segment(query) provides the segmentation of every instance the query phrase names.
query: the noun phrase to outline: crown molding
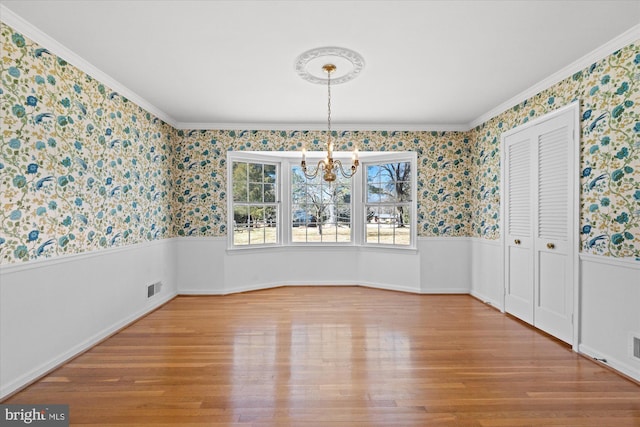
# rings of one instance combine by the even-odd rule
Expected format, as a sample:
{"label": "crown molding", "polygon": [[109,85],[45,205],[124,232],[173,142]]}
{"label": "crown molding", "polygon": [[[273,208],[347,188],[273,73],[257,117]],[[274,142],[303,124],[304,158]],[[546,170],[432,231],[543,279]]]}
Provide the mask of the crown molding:
{"label": "crown molding", "polygon": [[[177,122],[174,127],[181,130],[274,130],[279,131],[283,130],[314,131],[327,131],[326,124],[294,123],[218,123],[196,122]],[[332,122],[332,130],[337,131],[435,131],[440,132],[444,131],[461,132],[470,130],[466,124],[369,124],[349,123],[341,124]]]}
{"label": "crown molding", "polygon": [[488,121],[494,117],[547,89],[579,71],[604,58],[614,52],[640,39],[640,23],[601,46],[558,71],[526,90],[502,103],[470,122],[467,127],[470,130]]}
{"label": "crown molding", "polygon": [[168,124],[175,128],[176,121],[169,115],[152,104],[136,93],[113,78],[49,35],[42,31],[26,20],[12,11],[4,5],[0,3],[0,20],[4,23],[40,45],[46,48],[52,53],[62,58],[67,62],[104,84],[110,88]]}
{"label": "crown molding", "polygon": [[[178,121],[102,71],[77,54],[0,3],[0,20],[75,66],[173,127],[181,130],[326,130],[325,124],[295,123],[252,123],[182,122]],[[494,117],[530,98],[621,48],[640,39],[640,23],[603,45],[558,71],[526,90],[502,103],[470,122],[457,124],[370,124],[356,123],[334,124],[333,129],[339,131],[437,131],[466,132],[488,121]]]}

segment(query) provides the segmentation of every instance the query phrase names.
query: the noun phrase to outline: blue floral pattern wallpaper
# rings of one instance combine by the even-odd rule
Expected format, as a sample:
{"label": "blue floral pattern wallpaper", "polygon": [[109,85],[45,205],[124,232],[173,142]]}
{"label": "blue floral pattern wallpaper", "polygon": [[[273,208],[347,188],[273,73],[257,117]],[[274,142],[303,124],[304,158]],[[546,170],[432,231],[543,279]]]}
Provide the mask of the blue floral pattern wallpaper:
{"label": "blue floral pattern wallpaper", "polygon": [[[2,50],[0,97],[0,151],[0,263],[5,264],[114,247],[179,236],[226,236],[226,153],[231,150],[273,150],[282,151],[322,149],[327,133],[318,131],[177,130],[3,23],[0,27]],[[617,257],[640,257],[640,85],[640,56],[637,43],[630,45],[467,132],[412,132],[356,131],[334,132],[337,149],[348,150],[355,146],[362,151],[416,151],[418,158],[418,236],[468,236],[490,239],[499,239],[500,133],[579,99],[581,104],[581,252]]]}
{"label": "blue floral pattern wallpaper", "polygon": [[499,228],[500,139],[503,132],[577,100],[580,102],[581,128],[580,176],[581,182],[580,209],[580,230],[581,252],[616,257],[640,257],[640,51],[638,43],[633,43],[580,71],[470,131],[469,137],[473,142],[471,151],[472,177],[471,193],[472,205],[472,236],[493,239],[499,238]]}
{"label": "blue floral pattern wallpaper", "polygon": [[[193,131],[178,131],[179,141],[175,147],[175,162],[173,175],[178,176],[174,187],[177,198],[176,210],[174,216],[175,236],[225,236],[226,212],[226,151],[300,151],[304,146],[308,151],[323,150],[326,131]],[[470,234],[471,210],[469,191],[470,181],[469,164],[471,143],[462,132],[398,132],[376,131],[345,131],[332,133],[336,150],[350,150],[356,147],[361,151],[416,151],[418,160],[417,189],[418,195],[417,224],[419,236],[465,236]]]}
{"label": "blue floral pattern wallpaper", "polygon": [[2,130],[0,137],[0,204],[0,259],[3,264],[132,244],[171,236],[171,173],[172,140],[175,130],[99,82],[3,24],[0,28],[2,48],[0,103]]}

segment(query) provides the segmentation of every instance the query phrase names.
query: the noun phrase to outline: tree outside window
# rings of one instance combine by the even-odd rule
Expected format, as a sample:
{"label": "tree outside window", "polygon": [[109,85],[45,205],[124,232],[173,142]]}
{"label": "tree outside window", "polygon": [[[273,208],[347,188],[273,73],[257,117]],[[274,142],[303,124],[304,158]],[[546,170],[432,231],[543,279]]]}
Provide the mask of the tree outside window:
{"label": "tree outside window", "polygon": [[374,244],[411,245],[411,196],[412,174],[410,162],[366,164],[366,209],[365,242]]}
{"label": "tree outside window", "polygon": [[351,179],[339,177],[333,183],[327,183],[319,176],[311,180],[306,178],[299,165],[294,165],[291,170],[292,181],[291,186],[291,238],[293,243],[310,242],[350,242],[352,238],[351,227]]}
{"label": "tree outside window", "polygon": [[276,244],[278,240],[278,207],[276,202],[277,186],[277,166],[273,164],[242,162],[232,162],[233,230],[233,245],[249,245]]}

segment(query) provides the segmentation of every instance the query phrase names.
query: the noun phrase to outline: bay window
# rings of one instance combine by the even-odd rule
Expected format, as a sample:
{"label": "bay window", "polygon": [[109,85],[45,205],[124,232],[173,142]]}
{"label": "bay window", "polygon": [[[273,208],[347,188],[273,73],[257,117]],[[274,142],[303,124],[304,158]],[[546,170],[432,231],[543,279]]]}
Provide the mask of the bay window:
{"label": "bay window", "polygon": [[[345,178],[340,176],[332,183],[325,182],[320,175],[310,180],[303,174],[300,165],[300,152],[228,152],[228,211],[229,249],[240,249],[254,247],[301,246],[357,246],[413,249],[416,245],[416,154],[412,152],[360,152],[361,166],[353,178]],[[314,154],[319,160],[323,153],[307,152],[309,163],[314,164]],[[348,162],[348,153],[335,153],[337,157],[344,155]]]}

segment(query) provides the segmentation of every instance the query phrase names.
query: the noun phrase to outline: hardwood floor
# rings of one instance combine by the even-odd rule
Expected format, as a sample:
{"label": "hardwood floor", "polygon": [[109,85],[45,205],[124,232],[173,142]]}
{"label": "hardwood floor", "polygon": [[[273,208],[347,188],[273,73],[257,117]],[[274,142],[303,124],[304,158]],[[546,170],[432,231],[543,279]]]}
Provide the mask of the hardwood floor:
{"label": "hardwood floor", "polygon": [[93,426],[381,426],[640,426],[640,386],[573,352],[568,347],[466,295],[418,295],[356,287],[289,287],[225,296],[179,297],[2,403],[69,403],[71,424]]}

